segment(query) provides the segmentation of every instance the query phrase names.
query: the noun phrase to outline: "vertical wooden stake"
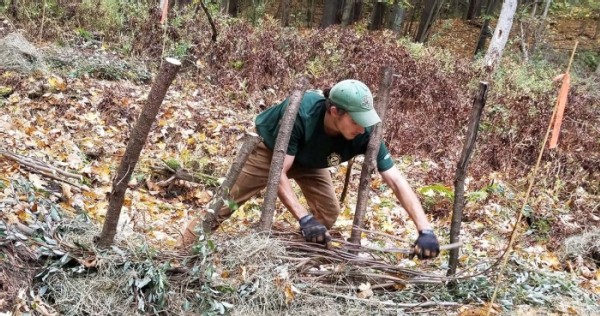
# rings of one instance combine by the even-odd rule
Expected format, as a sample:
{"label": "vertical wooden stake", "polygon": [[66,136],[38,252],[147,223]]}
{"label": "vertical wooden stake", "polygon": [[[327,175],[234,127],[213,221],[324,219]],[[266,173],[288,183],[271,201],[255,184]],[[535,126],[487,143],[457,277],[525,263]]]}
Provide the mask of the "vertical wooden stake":
{"label": "vertical wooden stake", "polygon": [[284,161],[288,146],[291,133],[302,98],[308,84],[308,79],[305,77],[301,77],[296,82],[292,93],[289,99],[287,108],[281,120],[279,133],[277,137],[273,153],[268,180],[259,227],[259,230],[263,232],[268,231],[271,229],[275,208],[275,203],[277,198],[278,188]]}
{"label": "vertical wooden stake", "polygon": [[356,244],[360,244],[361,236],[361,232],[364,222],[364,217],[366,213],[371,175],[376,166],[375,160],[377,156],[380,146],[384,127],[383,122],[388,101],[390,88],[392,83],[393,71],[389,66],[382,69],[382,77],[380,85],[380,97],[378,97],[375,107],[377,112],[383,121],[378,124],[373,128],[369,141],[362,168],[356,207],[351,234],[349,241]]}
{"label": "vertical wooden stake", "polygon": [[[480,81],[478,94],[474,99],[472,110],[468,125],[467,135],[460,159],[457,166],[454,184],[455,188],[454,195],[454,201],[450,235],[450,243],[454,243],[459,241],[460,230],[461,226],[464,203],[464,184],[467,172],[469,161],[476,142],[479,124],[482,113],[486,100],[488,87],[488,83],[484,81]],[[449,268],[447,275],[455,275],[458,261],[459,248],[450,249]]]}
{"label": "vertical wooden stake", "polygon": [[204,221],[204,232],[209,233],[217,219],[216,216],[217,212],[221,209],[224,203],[224,199],[229,196],[231,188],[235,183],[238,178],[241,171],[248,158],[262,140],[260,136],[254,133],[247,133],[234,161],[229,170],[224,181],[216,192],[209,207],[209,213],[206,214],[206,218]]}
{"label": "vertical wooden stake", "polygon": [[109,196],[109,204],[103,228],[97,242],[98,247],[103,248],[110,246],[113,242],[124,198],[129,181],[139,159],[140,154],[146,142],[148,135],[155,120],[168,89],[180,68],[181,64],[178,60],[171,58],[166,58],[166,63],[163,64],[149,93],[148,98],[136,123],[127,146],[116,175],[113,177],[112,190]]}

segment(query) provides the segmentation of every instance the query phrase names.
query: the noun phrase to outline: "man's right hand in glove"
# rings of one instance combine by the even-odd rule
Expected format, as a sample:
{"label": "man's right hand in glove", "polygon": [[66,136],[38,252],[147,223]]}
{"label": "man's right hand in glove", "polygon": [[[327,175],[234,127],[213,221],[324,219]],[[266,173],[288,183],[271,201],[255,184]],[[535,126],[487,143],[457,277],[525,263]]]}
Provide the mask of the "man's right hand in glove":
{"label": "man's right hand in glove", "polygon": [[326,227],[322,224],[317,221],[312,215],[307,215],[303,217],[299,221],[302,234],[306,241],[315,243],[326,244],[331,241],[331,237],[328,232]]}

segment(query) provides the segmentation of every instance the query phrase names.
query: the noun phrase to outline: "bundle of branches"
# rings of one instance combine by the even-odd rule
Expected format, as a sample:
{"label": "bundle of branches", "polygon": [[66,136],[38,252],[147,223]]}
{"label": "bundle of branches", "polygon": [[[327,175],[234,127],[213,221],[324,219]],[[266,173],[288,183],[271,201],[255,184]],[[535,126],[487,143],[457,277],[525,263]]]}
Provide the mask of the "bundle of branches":
{"label": "bundle of branches", "polygon": [[[359,285],[369,283],[371,289],[402,289],[408,284],[440,284],[450,279],[445,276],[425,273],[421,271],[404,267],[398,264],[399,259],[411,256],[411,251],[407,249],[391,248],[379,248],[354,244],[340,239],[333,239],[333,242],[325,246],[306,242],[298,233],[287,233],[275,232],[276,239],[286,247],[288,256],[284,258],[291,261],[296,262],[295,269],[313,283],[321,283],[325,285],[342,281],[347,289],[359,290]],[[323,269],[324,265],[329,267]]]}
{"label": "bundle of branches", "polygon": [[[72,189],[80,192],[79,190],[89,191],[88,187],[68,180],[70,179],[74,179],[80,182],[83,181],[83,176],[76,174],[70,172],[54,166],[48,163],[42,162],[35,159],[0,149],[0,156],[14,161],[20,164],[21,166],[30,171],[58,181],[70,186],[68,187],[63,187],[63,191]],[[65,194],[71,194],[69,191]],[[60,162],[54,162],[57,164]]]}

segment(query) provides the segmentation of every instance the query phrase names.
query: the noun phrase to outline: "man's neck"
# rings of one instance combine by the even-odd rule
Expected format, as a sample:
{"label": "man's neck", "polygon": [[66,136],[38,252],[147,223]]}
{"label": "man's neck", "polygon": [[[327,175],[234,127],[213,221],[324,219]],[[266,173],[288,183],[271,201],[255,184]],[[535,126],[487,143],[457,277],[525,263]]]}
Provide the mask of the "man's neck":
{"label": "man's neck", "polygon": [[332,136],[336,136],[340,134],[335,124],[333,116],[331,115],[329,111],[326,111],[324,118],[324,131],[326,135]]}

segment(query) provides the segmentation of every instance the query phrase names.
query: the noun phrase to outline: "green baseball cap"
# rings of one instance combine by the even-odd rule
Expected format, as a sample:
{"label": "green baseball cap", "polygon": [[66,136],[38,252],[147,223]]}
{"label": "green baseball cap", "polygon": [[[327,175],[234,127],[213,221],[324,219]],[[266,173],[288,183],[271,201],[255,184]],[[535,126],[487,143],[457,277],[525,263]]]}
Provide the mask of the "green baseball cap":
{"label": "green baseball cap", "polygon": [[329,96],[330,101],[338,107],[346,111],[357,124],[363,127],[368,127],[376,124],[382,121],[373,107],[373,97],[371,91],[365,84],[357,80],[349,79],[341,81],[334,85],[330,91]]}

